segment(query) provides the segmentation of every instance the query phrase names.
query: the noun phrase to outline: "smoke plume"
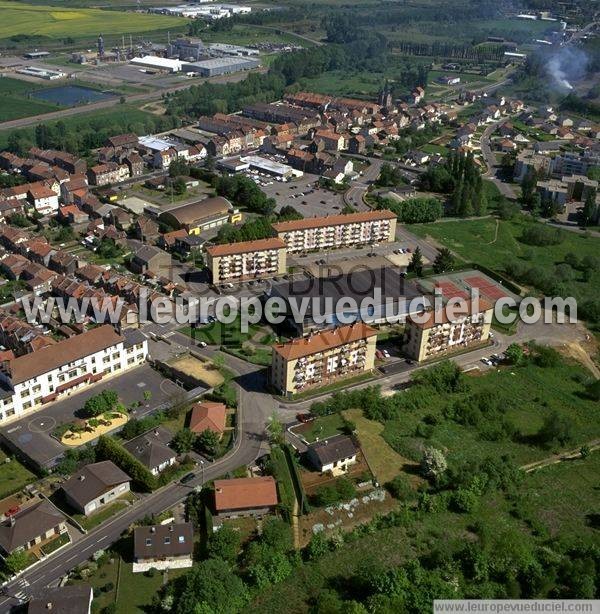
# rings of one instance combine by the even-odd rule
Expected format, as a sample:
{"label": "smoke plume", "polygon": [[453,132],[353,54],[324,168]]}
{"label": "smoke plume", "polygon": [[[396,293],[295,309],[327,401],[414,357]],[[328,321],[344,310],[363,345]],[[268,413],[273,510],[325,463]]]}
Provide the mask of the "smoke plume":
{"label": "smoke plume", "polygon": [[547,64],[547,70],[549,75],[553,80],[557,87],[562,91],[569,91],[573,89],[572,81],[579,79],[586,75],[589,59],[585,52],[580,49],[572,47],[563,47],[551,55]]}

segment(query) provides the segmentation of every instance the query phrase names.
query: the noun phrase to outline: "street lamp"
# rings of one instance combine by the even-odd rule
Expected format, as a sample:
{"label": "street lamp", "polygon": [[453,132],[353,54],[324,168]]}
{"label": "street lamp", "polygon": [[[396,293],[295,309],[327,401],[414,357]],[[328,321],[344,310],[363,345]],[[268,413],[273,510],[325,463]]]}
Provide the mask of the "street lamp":
{"label": "street lamp", "polygon": [[201,470],[201,481],[203,485],[204,483],[204,466],[205,462],[204,460],[200,460]]}

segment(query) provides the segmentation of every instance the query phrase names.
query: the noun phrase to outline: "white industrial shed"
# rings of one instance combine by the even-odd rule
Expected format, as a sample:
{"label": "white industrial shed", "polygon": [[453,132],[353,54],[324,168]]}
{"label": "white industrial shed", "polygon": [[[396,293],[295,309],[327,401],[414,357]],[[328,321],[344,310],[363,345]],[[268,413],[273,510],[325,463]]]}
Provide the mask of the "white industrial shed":
{"label": "white industrial shed", "polygon": [[182,61],[175,59],[171,59],[148,55],[140,58],[134,58],[131,60],[131,64],[142,67],[157,70],[167,71],[172,73],[181,71],[183,63]]}

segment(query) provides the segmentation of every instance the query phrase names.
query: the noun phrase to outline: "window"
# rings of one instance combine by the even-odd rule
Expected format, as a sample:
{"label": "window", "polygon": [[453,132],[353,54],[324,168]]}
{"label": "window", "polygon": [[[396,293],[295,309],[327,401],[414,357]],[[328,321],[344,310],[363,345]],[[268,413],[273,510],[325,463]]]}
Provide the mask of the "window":
{"label": "window", "polygon": [[181,535],[178,537],[178,541],[181,545],[181,543],[185,543],[185,536]]}
{"label": "window", "polygon": [[14,408],[10,408],[12,409],[7,409],[5,416],[8,417],[15,415],[15,411]]}
{"label": "window", "polygon": [[169,536],[166,536],[164,539],[164,543],[165,545],[169,545],[171,542],[171,540]]}
{"label": "window", "polygon": [[29,401],[27,401],[27,402],[23,404],[23,409],[29,409],[31,407],[32,403]]}
{"label": "window", "polygon": [[151,538],[146,538],[145,542],[146,546],[151,546],[152,544],[152,542]]}

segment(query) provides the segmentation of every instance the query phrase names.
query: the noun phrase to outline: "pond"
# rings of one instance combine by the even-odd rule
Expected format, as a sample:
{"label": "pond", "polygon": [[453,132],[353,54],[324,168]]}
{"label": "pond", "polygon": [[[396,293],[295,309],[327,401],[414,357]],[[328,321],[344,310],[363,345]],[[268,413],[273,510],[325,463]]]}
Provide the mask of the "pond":
{"label": "pond", "polygon": [[74,106],[106,100],[114,97],[114,93],[99,91],[94,89],[76,85],[66,85],[37,91],[30,94],[31,97],[58,105],[67,107]]}

